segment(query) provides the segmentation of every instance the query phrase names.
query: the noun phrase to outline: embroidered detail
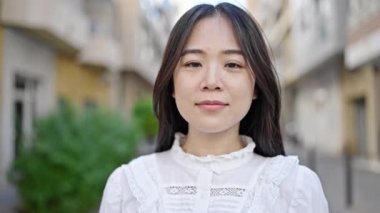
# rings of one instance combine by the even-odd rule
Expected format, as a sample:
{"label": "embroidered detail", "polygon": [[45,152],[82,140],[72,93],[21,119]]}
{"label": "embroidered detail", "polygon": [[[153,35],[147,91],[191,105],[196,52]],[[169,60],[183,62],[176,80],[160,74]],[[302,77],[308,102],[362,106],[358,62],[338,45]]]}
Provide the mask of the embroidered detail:
{"label": "embroidered detail", "polygon": [[169,186],[171,187],[166,187],[166,190],[167,194],[174,195],[185,194],[189,195],[193,195],[197,193],[197,188],[194,186]]}
{"label": "embroidered detail", "polygon": [[248,212],[249,208],[251,208],[253,206],[253,202],[255,195],[256,194],[254,190],[252,189],[253,190],[249,190],[246,198],[246,202],[244,204],[242,208],[242,212]]}
{"label": "embroidered detail", "polygon": [[247,190],[240,188],[212,188],[211,191],[211,196],[226,196],[241,197],[245,194],[243,193]]}
{"label": "embroidered detail", "polygon": [[[239,188],[211,188],[210,192],[210,196],[215,197],[228,196],[239,197],[243,197],[244,193],[247,189]],[[197,187],[195,186],[170,186],[165,188],[166,193],[170,195],[195,195],[197,192]]]}

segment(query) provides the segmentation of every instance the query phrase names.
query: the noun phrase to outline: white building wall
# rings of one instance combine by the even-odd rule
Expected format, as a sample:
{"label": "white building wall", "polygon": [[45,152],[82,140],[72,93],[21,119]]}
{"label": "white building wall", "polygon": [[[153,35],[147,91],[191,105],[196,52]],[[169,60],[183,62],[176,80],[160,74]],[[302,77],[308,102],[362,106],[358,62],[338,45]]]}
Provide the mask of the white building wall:
{"label": "white building wall", "polygon": [[340,0],[322,0],[318,1],[308,0],[292,0],[289,5],[293,12],[292,27],[292,33],[294,48],[294,67],[296,76],[295,91],[296,91],[295,100],[294,119],[300,139],[309,147],[315,147],[320,151],[336,154],[341,153],[343,144],[342,133],[342,111],[341,82],[340,75],[343,64],[342,56],[346,39],[345,34],[346,14],[347,2]]}
{"label": "white building wall", "polygon": [[2,125],[0,142],[0,189],[6,184],[6,177],[7,171],[14,157],[14,102],[15,98],[14,87],[15,75],[16,73],[21,75],[34,78],[38,80],[38,84],[36,98],[36,116],[40,116],[45,114],[54,107],[55,99],[54,75],[55,65],[55,56],[54,51],[42,42],[29,38],[19,31],[11,30],[6,30],[4,34],[4,53],[3,82],[1,90],[3,99],[3,105],[1,113],[1,121]]}
{"label": "white building wall", "polygon": [[[298,135],[306,147],[315,147],[320,151],[336,154],[340,153],[342,146],[342,142],[341,93],[339,75],[339,69],[338,64],[335,63],[327,66],[315,73],[302,79],[297,86],[297,92],[295,96],[294,104],[295,108],[294,113],[295,124]],[[321,98],[321,92],[323,97]]]}
{"label": "white building wall", "polygon": [[346,39],[345,36],[345,9],[347,6],[343,0],[322,0],[318,1],[310,0],[293,0],[291,3],[291,7],[293,11],[293,34],[295,49],[295,63],[297,70],[301,75],[314,69],[327,60],[343,51]]}

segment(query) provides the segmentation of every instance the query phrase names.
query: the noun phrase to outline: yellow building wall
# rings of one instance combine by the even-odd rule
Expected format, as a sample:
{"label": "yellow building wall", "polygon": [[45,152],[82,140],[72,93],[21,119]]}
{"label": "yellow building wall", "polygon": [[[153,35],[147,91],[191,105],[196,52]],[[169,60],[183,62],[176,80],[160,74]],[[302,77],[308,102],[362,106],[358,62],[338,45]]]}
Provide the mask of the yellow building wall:
{"label": "yellow building wall", "polygon": [[0,26],[0,111],[1,111],[3,104],[2,98],[3,78],[3,68],[4,50],[4,28],[1,24]]}
{"label": "yellow building wall", "polygon": [[153,84],[150,83],[144,79],[135,72],[130,71],[132,72],[124,72],[122,76],[123,81],[122,84],[122,90],[121,95],[124,113],[125,112],[128,118],[129,116],[130,118],[134,105],[139,99],[144,98],[147,96],[152,96],[153,92]]}
{"label": "yellow building wall", "polygon": [[379,146],[378,148],[379,133],[377,132],[379,123],[376,95],[377,91],[376,80],[376,73],[373,68],[373,66],[367,65],[355,70],[349,71],[345,70],[343,73],[343,116],[343,134],[345,138],[344,141],[355,154],[356,150],[356,131],[355,127],[356,123],[355,104],[355,100],[361,98],[365,99],[366,106],[367,146],[367,150],[368,158],[375,160],[379,158]]}
{"label": "yellow building wall", "polygon": [[110,103],[110,97],[109,99],[110,90],[109,86],[106,80],[106,71],[99,69],[80,65],[75,57],[61,54],[57,56],[56,90],[58,97],[64,97],[78,107],[82,107],[86,105],[86,102],[93,102],[98,106],[103,108],[105,107],[109,107]]}

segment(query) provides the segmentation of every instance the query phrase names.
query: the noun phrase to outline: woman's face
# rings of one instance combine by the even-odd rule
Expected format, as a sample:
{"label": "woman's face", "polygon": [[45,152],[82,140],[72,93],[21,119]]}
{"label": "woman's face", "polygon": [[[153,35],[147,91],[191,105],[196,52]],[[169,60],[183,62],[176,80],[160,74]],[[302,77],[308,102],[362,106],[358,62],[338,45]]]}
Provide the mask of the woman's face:
{"label": "woman's face", "polygon": [[173,96],[175,99],[177,107],[181,115],[189,123],[189,132],[194,131],[200,131],[206,133],[217,133],[231,130],[238,131],[240,122],[247,113],[254,98],[254,92],[255,78],[244,57],[237,41],[234,35],[231,23],[224,17],[219,15],[215,15],[210,17],[204,18],[196,24],[188,41],[183,51],[174,73],[174,89]]}

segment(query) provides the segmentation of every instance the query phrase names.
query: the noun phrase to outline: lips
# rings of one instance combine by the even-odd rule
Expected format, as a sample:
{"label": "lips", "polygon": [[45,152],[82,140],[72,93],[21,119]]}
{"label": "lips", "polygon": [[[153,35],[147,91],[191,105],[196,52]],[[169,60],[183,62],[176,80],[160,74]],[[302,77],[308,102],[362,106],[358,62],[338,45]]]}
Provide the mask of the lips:
{"label": "lips", "polygon": [[196,105],[229,105],[226,103],[221,101],[213,100],[204,100],[206,101],[197,102]]}
{"label": "lips", "polygon": [[222,109],[230,104],[221,101],[213,100],[204,100],[206,101],[196,102],[198,103],[194,104],[202,109],[209,111],[214,111]]}

